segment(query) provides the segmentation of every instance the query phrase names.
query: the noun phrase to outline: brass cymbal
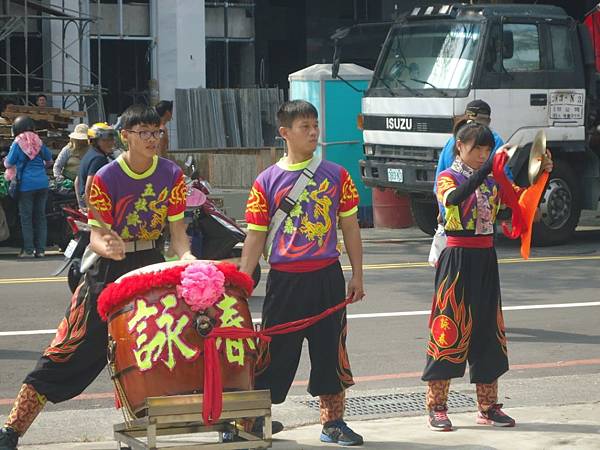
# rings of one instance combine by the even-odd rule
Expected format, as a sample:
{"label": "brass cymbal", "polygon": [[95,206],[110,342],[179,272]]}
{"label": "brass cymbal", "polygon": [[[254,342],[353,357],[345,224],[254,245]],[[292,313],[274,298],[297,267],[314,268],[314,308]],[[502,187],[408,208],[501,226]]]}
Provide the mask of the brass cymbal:
{"label": "brass cymbal", "polygon": [[531,148],[528,169],[528,176],[530,185],[535,184],[541,173],[542,163],[546,155],[546,136],[543,129],[538,131],[535,137]]}
{"label": "brass cymbal", "polygon": [[[534,185],[541,173],[542,164],[546,156],[546,136],[543,129],[538,131],[534,139],[530,150],[527,171],[527,181],[523,180],[523,182],[528,182],[529,186]],[[521,149],[520,145],[512,145],[507,151],[509,162]]]}

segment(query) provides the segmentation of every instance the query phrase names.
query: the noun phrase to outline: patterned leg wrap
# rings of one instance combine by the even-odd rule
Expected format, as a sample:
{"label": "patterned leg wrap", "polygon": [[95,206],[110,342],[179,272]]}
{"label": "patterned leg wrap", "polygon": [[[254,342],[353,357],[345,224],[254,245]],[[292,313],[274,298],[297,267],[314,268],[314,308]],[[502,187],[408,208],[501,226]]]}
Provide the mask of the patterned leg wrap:
{"label": "patterned leg wrap", "polygon": [[478,409],[485,412],[492,406],[497,403],[498,397],[498,383],[496,379],[494,382],[489,384],[479,383],[476,384],[476,388],[478,405]]}
{"label": "patterned leg wrap", "polygon": [[319,396],[320,400],[320,420],[323,425],[329,422],[343,418],[345,410],[345,391],[341,391],[340,393],[331,395],[323,395]]}
{"label": "patterned leg wrap", "polygon": [[13,429],[21,436],[25,433],[46,404],[46,397],[38,393],[33,386],[27,384],[23,384],[5,424],[5,426]]}
{"label": "patterned leg wrap", "polygon": [[446,406],[448,396],[450,384],[450,380],[432,380],[428,382],[428,388],[426,398],[426,406],[428,410],[432,410],[437,407],[440,408],[447,408],[447,404]]}

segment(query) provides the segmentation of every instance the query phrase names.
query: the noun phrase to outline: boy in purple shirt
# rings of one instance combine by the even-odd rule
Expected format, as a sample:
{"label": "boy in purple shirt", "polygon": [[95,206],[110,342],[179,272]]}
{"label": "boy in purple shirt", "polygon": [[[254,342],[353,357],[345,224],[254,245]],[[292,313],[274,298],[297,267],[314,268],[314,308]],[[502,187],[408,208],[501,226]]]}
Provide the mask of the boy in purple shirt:
{"label": "boy in purple shirt", "polygon": [[[4,428],[0,429],[0,450],[14,450],[17,446],[18,438],[24,434],[43,408],[47,400],[56,403],[70,399],[80,394],[99,374],[107,363],[107,324],[100,319],[97,310],[97,298],[106,284],[135,269],[164,261],[156,240],[168,222],[170,226],[172,248],[183,259],[194,259],[190,251],[183,215],[185,208],[186,188],[181,169],[172,162],[155,156],[161,133],[159,129],[160,120],[154,109],[141,105],[136,105],[127,109],[122,116],[123,125],[122,138],[127,141],[129,150],[117,160],[110,163],[99,170],[93,180],[88,203],[90,207],[89,222],[92,226],[90,247],[100,258],[83,277],[83,282],[76,290],[65,317],[59,326],[56,335],[39,360],[36,367],[25,379]],[[94,209],[100,216],[94,216]]]}
{"label": "boy in purple shirt", "polygon": [[[322,161],[276,233],[271,248],[266,250],[271,268],[267,282],[267,290],[263,307],[263,327],[269,327],[316,315],[340,303],[348,296],[353,301],[360,301],[364,295],[362,272],[362,247],[357,217],[358,193],[346,169],[329,161]],[[354,384],[346,347],[347,324],[345,308],[302,331],[273,337],[269,345],[262,348],[257,366],[256,389],[270,389],[273,403],[283,403],[293,381],[298,366],[304,339],[308,339],[311,364],[309,394],[320,397],[320,413],[322,426],[321,441],[343,445],[361,445],[364,439],[344,423],[345,390]],[[297,100],[284,103],[277,114],[281,134],[288,144],[288,155],[260,174],[252,188],[247,205],[246,215],[249,231],[244,246],[240,271],[252,274],[267,240],[267,235],[275,213],[304,170],[311,164],[319,137],[318,114],[316,108],[306,101]],[[339,221],[352,267],[352,277],[346,290],[337,247],[337,227]]]}

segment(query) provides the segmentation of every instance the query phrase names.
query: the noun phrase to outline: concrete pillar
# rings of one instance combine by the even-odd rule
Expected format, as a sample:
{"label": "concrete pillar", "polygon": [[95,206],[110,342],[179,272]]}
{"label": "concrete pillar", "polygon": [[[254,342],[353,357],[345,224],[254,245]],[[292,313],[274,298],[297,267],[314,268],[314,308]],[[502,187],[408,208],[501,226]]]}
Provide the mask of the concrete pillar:
{"label": "concrete pillar", "polygon": [[[156,0],[152,6],[154,8],[157,26],[155,29],[157,46],[156,51],[157,64],[155,69],[158,80],[159,98],[167,100],[175,100],[175,89],[205,87],[206,83],[205,69],[206,65],[205,54],[205,0],[161,0],[158,8]],[[178,106],[175,102],[173,119],[170,124],[169,131],[171,149],[177,148],[177,134],[176,125]]]}
{"label": "concrete pillar", "polygon": [[[51,61],[52,90],[59,92],[80,92],[81,84],[86,85],[90,83],[89,69],[90,65],[89,56],[89,28],[85,29],[86,33],[81,37],[79,30],[82,25],[79,21],[68,22],[57,20],[50,20],[50,46],[51,52],[54,56]],[[89,0],[64,0],[65,8],[85,14],[89,13]],[[52,96],[52,106],[63,107],[63,96]],[[63,0],[50,0],[50,5],[61,11]],[[67,107],[74,102],[74,97],[67,97]],[[71,109],[79,109],[76,103],[71,106]],[[60,53],[60,48],[64,48],[64,52]]]}

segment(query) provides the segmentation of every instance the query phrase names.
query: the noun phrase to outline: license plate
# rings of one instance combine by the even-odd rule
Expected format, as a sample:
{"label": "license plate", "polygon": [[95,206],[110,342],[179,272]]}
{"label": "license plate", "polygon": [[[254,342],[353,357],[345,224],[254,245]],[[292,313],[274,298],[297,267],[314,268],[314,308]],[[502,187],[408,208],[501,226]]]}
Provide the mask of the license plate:
{"label": "license plate", "polygon": [[67,258],[70,258],[73,254],[77,246],[78,242],[78,241],[74,239],[72,240],[71,240],[64,252],[64,256]]}
{"label": "license plate", "polygon": [[397,182],[402,183],[403,181],[403,170],[398,168],[389,168],[387,169],[388,181],[393,182]]}

